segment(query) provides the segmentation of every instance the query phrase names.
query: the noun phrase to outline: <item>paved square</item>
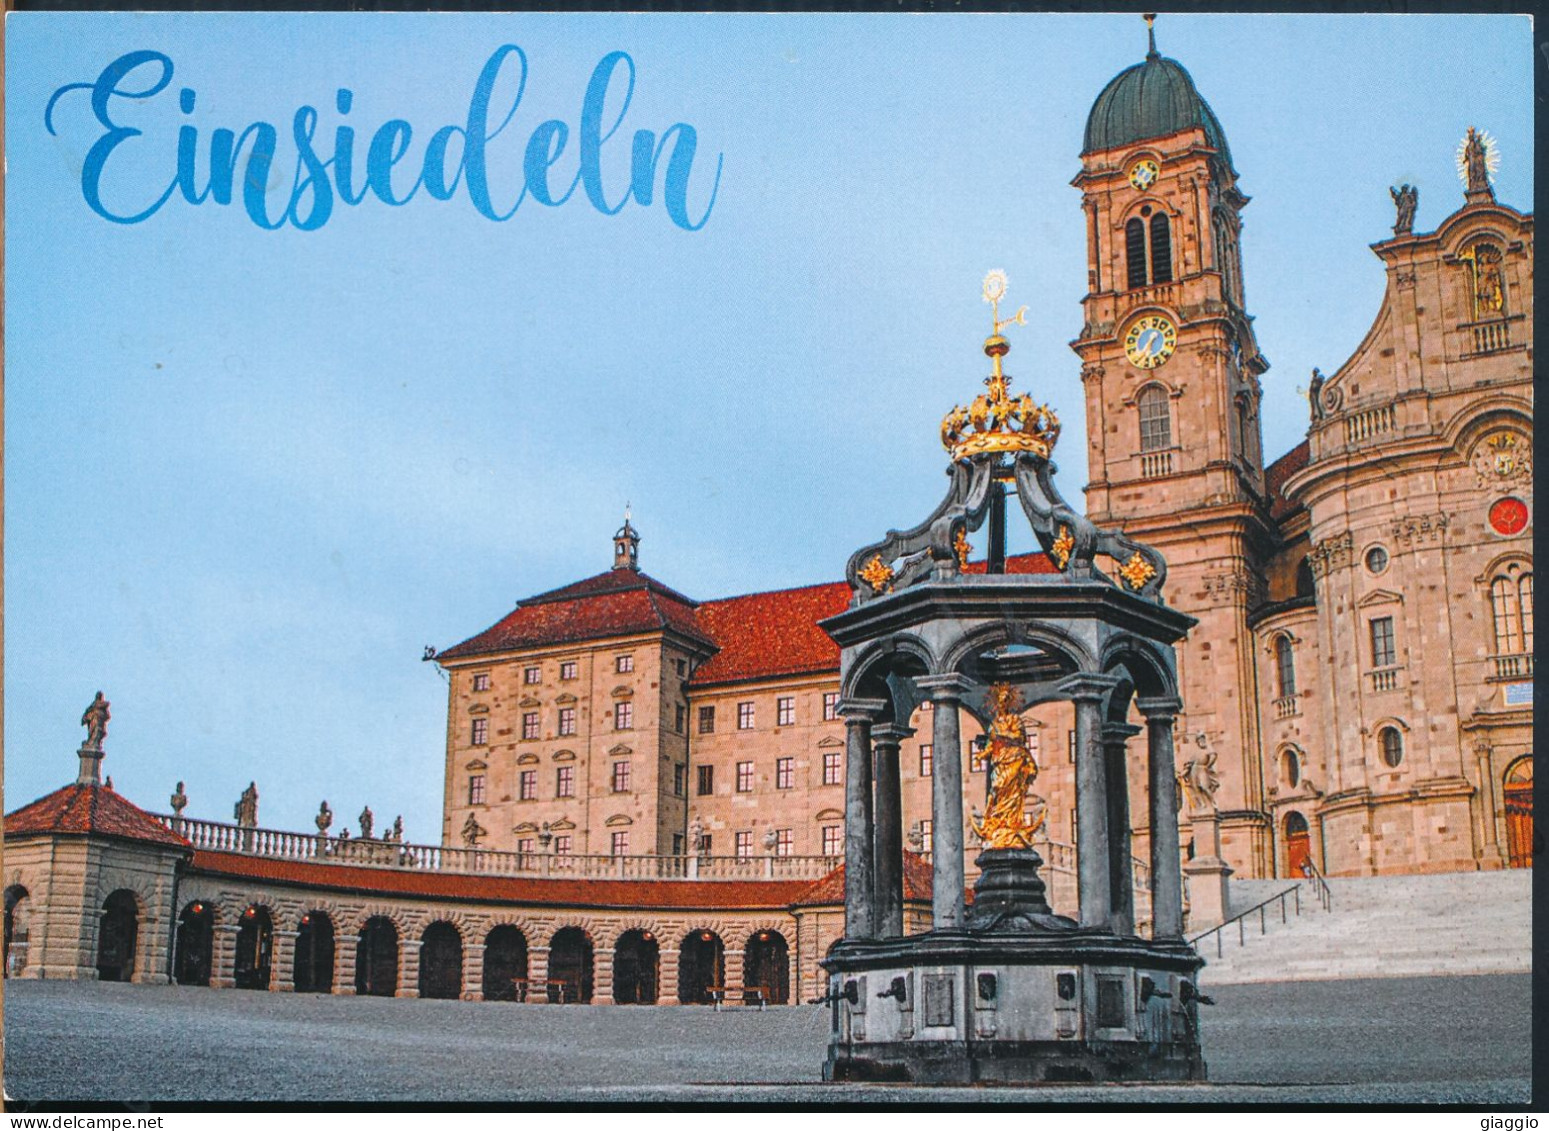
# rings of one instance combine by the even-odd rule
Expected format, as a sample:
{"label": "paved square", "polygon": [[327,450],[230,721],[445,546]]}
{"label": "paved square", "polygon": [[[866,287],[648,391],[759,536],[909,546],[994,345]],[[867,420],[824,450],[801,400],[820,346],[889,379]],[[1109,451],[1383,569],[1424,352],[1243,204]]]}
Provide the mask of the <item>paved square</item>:
{"label": "paved square", "polygon": [[699,1007],[567,1007],[343,997],[89,983],[14,981],[5,983],[6,1091],[22,1102],[106,1100],[193,1101],[610,1101],[911,1102],[971,1099],[993,1102],[1411,1102],[1520,1103],[1530,1100],[1530,975],[1229,985],[1210,990],[1218,1004],[1201,1011],[1211,1082],[1206,1085],[945,1089],[818,1083],[827,1035],[827,1010],[815,1005],[718,1013]]}

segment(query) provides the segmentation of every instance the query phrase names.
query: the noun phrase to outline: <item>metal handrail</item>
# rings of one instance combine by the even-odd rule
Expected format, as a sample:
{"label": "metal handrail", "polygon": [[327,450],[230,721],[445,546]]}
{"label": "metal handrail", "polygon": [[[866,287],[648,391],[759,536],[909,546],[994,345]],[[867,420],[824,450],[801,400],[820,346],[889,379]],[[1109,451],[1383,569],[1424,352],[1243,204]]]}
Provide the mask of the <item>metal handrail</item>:
{"label": "metal handrail", "polygon": [[1329,884],[1310,857],[1305,862],[1307,877],[1312,883],[1314,893],[1320,901],[1325,911],[1332,911],[1332,892]]}
{"label": "metal handrail", "polygon": [[1260,920],[1261,936],[1267,933],[1267,906],[1279,902],[1283,925],[1288,921],[1285,901],[1287,896],[1294,896],[1295,914],[1299,917],[1301,913],[1300,887],[1298,883],[1231,917],[1216,926],[1189,939],[1198,950],[1200,943],[1212,935],[1216,936],[1218,959],[1223,956],[1222,940],[1224,929],[1235,922],[1239,927],[1239,946],[1245,946],[1245,923],[1248,916],[1258,911]]}

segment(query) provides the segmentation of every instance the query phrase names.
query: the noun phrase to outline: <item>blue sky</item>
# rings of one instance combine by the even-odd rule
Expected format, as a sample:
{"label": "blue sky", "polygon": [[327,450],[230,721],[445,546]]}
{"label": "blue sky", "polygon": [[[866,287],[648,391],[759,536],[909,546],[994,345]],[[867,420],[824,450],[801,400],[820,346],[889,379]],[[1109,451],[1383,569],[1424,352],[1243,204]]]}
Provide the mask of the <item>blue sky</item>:
{"label": "blue sky", "polygon": [[[925,516],[944,490],[939,418],[979,389],[988,316],[978,283],[991,266],[1011,275],[1010,303],[1032,308],[1007,362],[1016,382],[1062,412],[1063,491],[1078,505],[1086,475],[1076,336],[1086,268],[1076,171],[1087,109],[1109,77],[1144,56],[1144,27],[1137,16],[1093,16],[16,14],[6,35],[6,808],[13,808],[73,778],[81,712],[99,687],[114,704],[105,768],[130,799],[161,810],[176,780],[186,781],[191,816],[227,819],[240,790],[257,779],[262,824],[305,828],[323,797],[350,827],[365,802],[385,821],[402,812],[410,839],[438,838],[446,685],[419,654],[477,633],[525,596],[604,569],[625,501],[632,502],[646,571],[696,598],[833,580],[855,546]],[[1369,245],[1391,232],[1390,184],[1419,185],[1418,230],[1430,229],[1462,203],[1454,153],[1470,124],[1498,138],[1500,200],[1525,210],[1532,199],[1531,32],[1526,17],[1202,15],[1161,18],[1159,48],[1187,66],[1225,128],[1245,193],[1245,292],[1266,355],[1265,452],[1276,457],[1302,436],[1308,372],[1337,369],[1371,325],[1384,281]],[[517,148],[545,118],[577,125],[588,76],[609,51],[627,51],[637,72],[623,131],[688,123],[698,132],[695,186],[725,160],[711,216],[698,232],[676,228],[659,202],[603,216],[581,197],[492,224],[459,192],[450,200],[339,208],[318,231],[261,231],[240,208],[173,201],[142,224],[110,224],[85,206],[79,172],[96,131],[84,95],[61,98],[52,137],[42,123],[49,94],[136,49],[163,51],[176,66],[170,88],[123,113],[146,128],[145,146],[113,168],[112,190],[153,195],[170,180],[175,129],[288,125],[299,105],[318,107],[321,136],[332,138],[337,88],[354,91],[348,122],[364,135],[395,116],[414,125],[411,159],[436,127],[463,123],[478,70],[506,42],[527,53],[529,83],[511,126]],[[282,140],[276,182],[289,186],[295,151]],[[194,115],[177,113],[179,87],[198,91]]]}

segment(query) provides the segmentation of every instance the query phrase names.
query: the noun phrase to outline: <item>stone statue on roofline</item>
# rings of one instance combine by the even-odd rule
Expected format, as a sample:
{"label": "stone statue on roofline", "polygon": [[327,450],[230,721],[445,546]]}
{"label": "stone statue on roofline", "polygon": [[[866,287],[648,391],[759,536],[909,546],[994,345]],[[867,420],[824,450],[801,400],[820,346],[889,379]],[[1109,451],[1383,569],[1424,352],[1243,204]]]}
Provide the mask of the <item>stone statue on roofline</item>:
{"label": "stone statue on roofline", "polygon": [[1399,236],[1412,234],[1418,196],[1417,187],[1406,183],[1398,187],[1390,187],[1390,194],[1396,206],[1396,221],[1393,229],[1395,236]]}
{"label": "stone statue on roofline", "polygon": [[360,830],[359,836],[363,839],[371,839],[374,831],[374,815],[367,805],[362,811],[358,818]]}
{"label": "stone statue on roofline", "polygon": [[174,793],[168,798],[175,817],[181,818],[182,813],[188,803],[188,798],[185,792],[185,785],[184,781],[177,781]]}
{"label": "stone statue on roofline", "polygon": [[109,703],[104,697],[103,692],[99,690],[81,718],[81,724],[87,728],[87,737],[81,748],[100,752],[103,748],[108,722],[110,718]]}
{"label": "stone statue on roofline", "polygon": [[394,820],[389,837],[391,841],[399,843],[403,841],[404,832],[403,819],[401,815],[397,815]]}
{"label": "stone statue on roofline", "polygon": [[319,836],[326,836],[333,821],[333,813],[325,798],[321,803],[320,808],[315,820]]}
{"label": "stone statue on roofline", "polygon": [[250,782],[249,786],[244,790],[234,808],[234,817],[239,827],[253,828],[257,826],[257,817],[259,796],[255,782]]}
{"label": "stone statue on roofline", "polygon": [[462,839],[465,845],[470,848],[476,848],[480,839],[488,833],[478,822],[473,812],[469,814],[461,830]]}

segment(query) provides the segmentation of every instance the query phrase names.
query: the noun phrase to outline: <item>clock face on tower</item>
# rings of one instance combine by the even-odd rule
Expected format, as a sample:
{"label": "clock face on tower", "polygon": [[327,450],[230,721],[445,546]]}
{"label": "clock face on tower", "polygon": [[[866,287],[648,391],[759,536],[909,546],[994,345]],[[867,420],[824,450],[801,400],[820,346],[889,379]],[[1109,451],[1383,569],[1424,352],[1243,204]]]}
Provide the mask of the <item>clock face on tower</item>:
{"label": "clock face on tower", "polygon": [[1166,317],[1159,315],[1148,315],[1138,319],[1132,324],[1124,338],[1125,353],[1132,365],[1142,369],[1153,369],[1163,364],[1173,353],[1176,343],[1176,328]]}
{"label": "clock face on tower", "polygon": [[1131,168],[1128,175],[1128,180],[1136,189],[1145,190],[1155,184],[1159,176],[1159,167],[1156,161],[1148,158],[1144,158],[1136,162]]}

